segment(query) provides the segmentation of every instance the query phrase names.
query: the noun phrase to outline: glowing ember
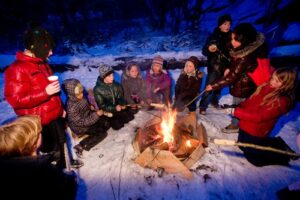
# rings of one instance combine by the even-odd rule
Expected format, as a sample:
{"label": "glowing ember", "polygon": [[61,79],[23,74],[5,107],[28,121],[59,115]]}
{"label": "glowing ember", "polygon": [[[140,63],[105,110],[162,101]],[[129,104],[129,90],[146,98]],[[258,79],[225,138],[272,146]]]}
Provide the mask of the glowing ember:
{"label": "glowing ember", "polygon": [[163,113],[161,127],[161,132],[163,135],[163,141],[168,143],[168,144],[172,146],[173,141],[174,143],[174,138],[172,134],[173,129],[175,124],[176,118],[176,114],[177,114],[176,110],[172,111],[173,110],[169,107],[167,110],[167,112]]}
{"label": "glowing ember", "polygon": [[188,140],[187,139],[186,144],[189,148],[190,147],[192,146],[191,142],[192,141]]}

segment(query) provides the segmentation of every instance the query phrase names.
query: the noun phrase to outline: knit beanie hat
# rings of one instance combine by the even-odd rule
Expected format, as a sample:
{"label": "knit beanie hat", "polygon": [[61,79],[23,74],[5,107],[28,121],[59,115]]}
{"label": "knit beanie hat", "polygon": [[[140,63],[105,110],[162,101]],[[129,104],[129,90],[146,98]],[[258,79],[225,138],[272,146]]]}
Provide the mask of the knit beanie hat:
{"label": "knit beanie hat", "polygon": [[44,60],[48,57],[49,53],[50,50],[54,48],[55,44],[53,39],[50,33],[45,29],[39,26],[28,29],[28,30],[25,31],[24,38],[24,42],[25,48],[35,54],[35,56]]}
{"label": "knit beanie hat", "polygon": [[200,64],[200,63],[199,59],[195,56],[190,56],[192,57],[189,57],[187,61],[189,61],[193,63],[196,70],[199,66]]}
{"label": "knit beanie hat", "polygon": [[218,26],[219,26],[226,22],[227,21],[232,22],[231,16],[227,14],[223,15],[218,18]]}
{"label": "knit beanie hat", "polygon": [[158,64],[162,66],[163,66],[164,58],[163,60],[162,56],[158,55],[154,57],[152,63],[153,64]]}
{"label": "knit beanie hat", "polygon": [[104,79],[105,77],[114,72],[113,68],[111,66],[105,65],[101,65],[99,68],[99,74],[100,78]]}

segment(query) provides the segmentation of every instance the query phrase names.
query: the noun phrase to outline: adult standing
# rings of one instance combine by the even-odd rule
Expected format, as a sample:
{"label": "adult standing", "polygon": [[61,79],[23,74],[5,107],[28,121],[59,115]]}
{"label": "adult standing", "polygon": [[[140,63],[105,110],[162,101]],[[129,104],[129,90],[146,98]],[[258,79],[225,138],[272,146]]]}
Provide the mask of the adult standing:
{"label": "adult standing", "polygon": [[24,40],[25,50],[22,52],[20,51],[16,53],[16,60],[5,70],[5,84],[4,93],[5,97],[18,116],[29,115],[36,115],[40,116],[43,128],[42,133],[42,145],[40,149],[43,152],[56,152],[59,158],[58,160],[61,167],[65,167],[63,146],[66,141],[64,119],[62,118],[64,112],[59,94],[60,90],[60,86],[58,80],[51,83],[48,79],[53,73],[48,63],[48,57],[52,55],[52,51],[55,45],[52,37],[48,31],[39,26],[28,28],[24,35]]}
{"label": "adult standing", "polygon": [[[226,86],[230,85],[230,93],[233,97],[233,104],[237,105],[243,101],[247,98],[251,96],[256,89],[256,85],[248,74],[250,72],[254,71],[258,65],[257,58],[267,58],[267,48],[264,35],[256,30],[250,23],[241,23],[235,27],[231,35],[231,44],[232,48],[230,51],[230,56],[232,57],[232,61],[229,69],[225,69],[224,75],[221,79],[207,86],[206,91],[217,90]],[[233,117],[231,123],[227,127],[222,129],[223,132],[228,133],[237,133],[239,130],[239,120],[235,117]]]}

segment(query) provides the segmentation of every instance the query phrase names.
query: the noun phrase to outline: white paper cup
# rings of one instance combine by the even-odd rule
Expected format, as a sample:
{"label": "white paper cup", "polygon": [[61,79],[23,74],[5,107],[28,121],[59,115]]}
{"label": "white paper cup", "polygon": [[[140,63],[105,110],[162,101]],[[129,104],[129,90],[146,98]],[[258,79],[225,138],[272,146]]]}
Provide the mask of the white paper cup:
{"label": "white paper cup", "polygon": [[58,76],[54,75],[48,77],[49,82],[53,82],[58,81]]}

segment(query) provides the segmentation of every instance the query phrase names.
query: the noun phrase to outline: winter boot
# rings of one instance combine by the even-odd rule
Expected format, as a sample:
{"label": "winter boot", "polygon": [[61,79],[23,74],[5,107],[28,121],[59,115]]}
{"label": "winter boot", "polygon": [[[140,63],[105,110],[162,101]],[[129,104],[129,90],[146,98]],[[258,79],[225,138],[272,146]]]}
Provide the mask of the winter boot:
{"label": "winter boot", "polygon": [[231,124],[226,127],[221,129],[221,131],[228,134],[233,133],[238,133],[239,131],[239,127],[235,125]]}

